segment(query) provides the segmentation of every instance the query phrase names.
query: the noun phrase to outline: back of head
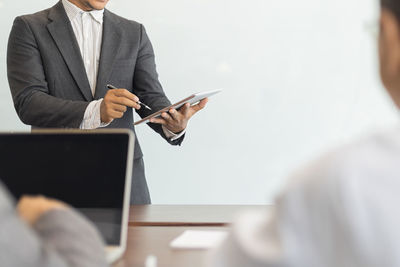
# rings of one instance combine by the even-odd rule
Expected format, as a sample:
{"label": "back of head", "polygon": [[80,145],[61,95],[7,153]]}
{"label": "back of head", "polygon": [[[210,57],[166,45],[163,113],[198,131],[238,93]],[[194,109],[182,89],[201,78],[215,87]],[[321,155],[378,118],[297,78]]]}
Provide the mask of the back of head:
{"label": "back of head", "polygon": [[400,1],[398,0],[381,0],[381,6],[389,10],[394,13],[397,18],[400,19]]}
{"label": "back of head", "polygon": [[380,19],[379,49],[380,69],[381,78],[384,85],[397,107],[400,108],[400,0],[381,0],[381,7],[382,7]]}

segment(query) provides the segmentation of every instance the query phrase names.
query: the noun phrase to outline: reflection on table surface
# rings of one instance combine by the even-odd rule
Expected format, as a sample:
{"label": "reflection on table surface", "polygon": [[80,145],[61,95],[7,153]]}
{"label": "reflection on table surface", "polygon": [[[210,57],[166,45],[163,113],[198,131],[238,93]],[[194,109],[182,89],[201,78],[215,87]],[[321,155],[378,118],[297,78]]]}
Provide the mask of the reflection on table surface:
{"label": "reflection on table surface", "polygon": [[91,221],[96,225],[99,231],[102,235],[107,245],[118,245],[120,242],[121,233],[122,211],[121,209],[107,208],[78,208],[77,210],[87,217]]}
{"label": "reflection on table surface", "polygon": [[[172,227],[150,227],[141,226],[139,227],[129,227],[127,249],[122,259],[115,263],[113,267],[144,267],[146,259],[149,255],[153,255],[157,257],[158,264],[157,267],[200,267],[207,266],[207,261],[211,254],[210,250],[178,250],[170,248],[170,242],[187,230],[193,230],[193,227],[184,227],[180,226]],[[229,227],[195,227],[195,230],[229,230]]]}

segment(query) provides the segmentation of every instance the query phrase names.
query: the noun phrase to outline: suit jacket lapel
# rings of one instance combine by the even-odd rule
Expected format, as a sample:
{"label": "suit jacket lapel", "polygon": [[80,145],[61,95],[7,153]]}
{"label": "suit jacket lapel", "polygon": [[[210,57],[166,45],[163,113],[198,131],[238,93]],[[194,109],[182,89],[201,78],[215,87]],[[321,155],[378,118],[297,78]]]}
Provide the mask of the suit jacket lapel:
{"label": "suit jacket lapel", "polygon": [[104,96],[107,90],[106,86],[112,70],[114,62],[117,56],[120,46],[122,34],[121,30],[115,17],[107,10],[104,11],[103,26],[103,33],[100,59],[99,64],[97,80],[95,94],[95,99],[98,99]]}
{"label": "suit jacket lapel", "polygon": [[53,21],[47,25],[48,30],[52,36],[62,55],[70,71],[87,102],[93,100],[93,98],[82,58],[81,53],[68,17],[65,11],[61,1],[50,10],[49,19]]}

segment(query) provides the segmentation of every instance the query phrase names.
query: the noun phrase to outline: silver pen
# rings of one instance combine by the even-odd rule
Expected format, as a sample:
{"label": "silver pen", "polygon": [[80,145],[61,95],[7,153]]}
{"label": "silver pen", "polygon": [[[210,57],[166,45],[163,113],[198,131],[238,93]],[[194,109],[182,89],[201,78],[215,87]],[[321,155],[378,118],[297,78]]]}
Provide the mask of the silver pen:
{"label": "silver pen", "polygon": [[[149,106],[145,104],[140,101],[137,102],[137,103],[145,107],[146,109],[151,110],[152,110]],[[106,88],[113,89],[118,89],[118,88],[110,84],[105,85],[108,87]]]}

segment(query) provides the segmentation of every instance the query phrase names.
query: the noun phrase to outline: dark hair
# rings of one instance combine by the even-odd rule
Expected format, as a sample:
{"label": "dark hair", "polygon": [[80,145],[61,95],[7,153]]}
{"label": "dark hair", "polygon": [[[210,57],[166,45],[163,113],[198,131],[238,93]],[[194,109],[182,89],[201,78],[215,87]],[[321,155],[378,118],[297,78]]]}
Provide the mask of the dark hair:
{"label": "dark hair", "polygon": [[397,18],[400,19],[400,0],[381,0],[381,6],[388,9],[388,10],[392,11]]}

